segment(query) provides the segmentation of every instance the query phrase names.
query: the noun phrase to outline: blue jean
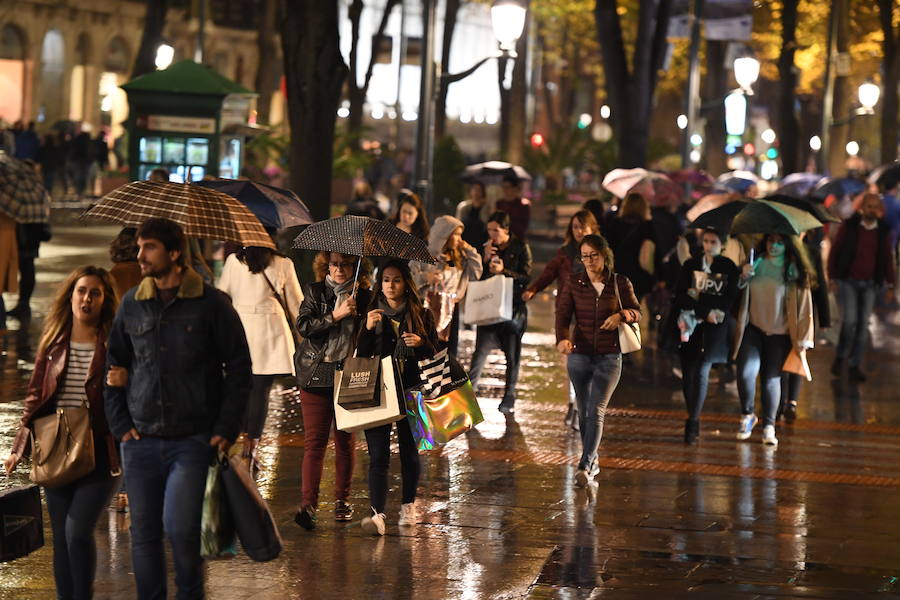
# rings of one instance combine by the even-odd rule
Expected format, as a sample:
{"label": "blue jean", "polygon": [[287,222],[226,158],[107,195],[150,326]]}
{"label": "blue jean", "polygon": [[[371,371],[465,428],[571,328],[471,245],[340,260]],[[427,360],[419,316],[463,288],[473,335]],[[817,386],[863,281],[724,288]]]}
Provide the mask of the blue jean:
{"label": "blue jean", "polygon": [[569,376],[575,391],[578,413],[580,433],[583,449],[578,468],[590,471],[594,469],[602,434],[607,405],[619,381],[622,367],[622,357],[621,353],[588,355],[575,353],[568,356],[567,367]]}
{"label": "blue jean", "polygon": [[121,478],[110,476],[108,463],[98,461],[98,466],[94,472],[65,486],[57,488],[45,488],[45,495],[53,533],[53,569],[58,600],[86,600],[93,597],[93,586],[96,569],[96,546],[94,538],[94,530],[100,517],[109,504]]}
{"label": "blue jean", "polygon": [[753,325],[748,325],[744,333],[737,359],[739,397],[743,415],[755,413],[756,378],[760,377],[763,425],[774,425],[781,396],[781,370],[791,348],[790,336],[786,334],[767,335]]}
{"label": "blue jean", "polygon": [[841,328],[836,353],[837,357],[842,360],[848,360],[848,364],[853,367],[859,366],[867,345],[869,337],[869,320],[874,308],[878,287],[874,280],[863,281],[848,279],[838,281],[838,289],[837,298],[841,313]]}
{"label": "blue jean", "polygon": [[213,451],[209,445],[210,435],[205,433],[179,438],[161,438],[147,436],[121,444],[131,520],[132,556],[139,600],[165,600],[167,593],[166,563],[163,542],[164,534],[171,543],[178,600],[199,599],[204,597],[204,565],[200,553],[201,516],[207,469]]}

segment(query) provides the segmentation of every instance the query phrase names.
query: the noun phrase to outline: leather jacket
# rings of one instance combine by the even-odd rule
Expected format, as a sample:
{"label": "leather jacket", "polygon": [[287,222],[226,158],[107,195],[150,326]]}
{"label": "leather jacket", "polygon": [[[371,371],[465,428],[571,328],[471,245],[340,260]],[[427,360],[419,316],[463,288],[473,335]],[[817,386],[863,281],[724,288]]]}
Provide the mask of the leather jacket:
{"label": "leather jacket", "polygon": [[[33,420],[53,414],[56,409],[55,394],[64,381],[69,349],[71,331],[67,330],[61,333],[53,343],[44,351],[38,353],[35,360],[35,367],[27,388],[23,414],[11,451],[23,458],[30,452],[30,426]],[[106,336],[99,336],[85,383],[85,391],[87,396],[91,419],[91,424],[96,442],[105,441],[103,445],[95,445],[95,452],[105,451],[108,455],[111,474],[118,474],[120,470],[117,444],[109,430],[104,410],[103,383],[105,374],[106,348]]]}
{"label": "leather jacket", "polygon": [[[316,369],[322,361],[329,336],[336,335],[341,331],[333,319],[331,314],[335,307],[336,296],[331,288],[323,281],[303,285],[303,300],[300,307],[297,322],[297,329],[303,340],[298,347],[294,356],[296,375],[299,388],[303,389],[307,387]],[[354,319],[353,335],[347,337],[343,335],[339,341],[339,354],[349,356],[352,351],[356,333],[361,325],[364,315],[362,308],[359,308]],[[368,306],[372,293],[366,288],[359,288],[357,292],[357,307]]]}

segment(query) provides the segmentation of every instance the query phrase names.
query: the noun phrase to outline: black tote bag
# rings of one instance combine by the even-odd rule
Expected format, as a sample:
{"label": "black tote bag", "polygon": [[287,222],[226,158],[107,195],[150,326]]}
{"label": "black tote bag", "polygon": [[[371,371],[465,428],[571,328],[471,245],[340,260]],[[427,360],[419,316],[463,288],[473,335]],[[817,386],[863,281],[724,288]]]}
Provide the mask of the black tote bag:
{"label": "black tote bag", "polygon": [[260,494],[248,468],[238,456],[231,456],[223,464],[221,475],[228,507],[239,539],[244,550],[251,559],[258,562],[265,562],[277,558],[283,547],[282,540],[268,505]]}
{"label": "black tote bag", "polygon": [[347,410],[376,407],[380,405],[379,388],[381,359],[377,357],[370,358],[353,356],[344,360],[337,398],[338,405]]}
{"label": "black tote bag", "polygon": [[40,495],[38,485],[30,485],[10,489],[0,493],[0,562],[8,562],[27,555],[44,546],[43,526]]}

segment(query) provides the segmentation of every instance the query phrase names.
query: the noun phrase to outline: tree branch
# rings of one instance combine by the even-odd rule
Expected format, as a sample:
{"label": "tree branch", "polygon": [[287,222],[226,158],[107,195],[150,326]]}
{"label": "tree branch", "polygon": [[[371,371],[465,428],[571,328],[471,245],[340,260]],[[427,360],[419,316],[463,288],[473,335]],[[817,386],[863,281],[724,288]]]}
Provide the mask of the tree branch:
{"label": "tree branch", "polygon": [[385,38],[384,32],[390,16],[394,8],[401,0],[388,0],[385,6],[379,26],[372,38],[372,49],[369,64],[364,79],[363,90],[368,90],[369,85],[373,74],[374,65],[377,57],[377,53],[380,48],[381,41]]}

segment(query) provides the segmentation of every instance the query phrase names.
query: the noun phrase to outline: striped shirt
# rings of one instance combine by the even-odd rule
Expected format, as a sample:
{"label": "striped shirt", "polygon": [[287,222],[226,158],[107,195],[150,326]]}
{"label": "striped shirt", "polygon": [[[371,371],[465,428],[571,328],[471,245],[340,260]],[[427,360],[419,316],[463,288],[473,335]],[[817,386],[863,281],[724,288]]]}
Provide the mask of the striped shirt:
{"label": "striped shirt", "polygon": [[57,407],[79,407],[88,402],[86,394],[85,386],[89,369],[95,350],[95,344],[70,342],[68,360],[65,377],[62,385],[57,394]]}

